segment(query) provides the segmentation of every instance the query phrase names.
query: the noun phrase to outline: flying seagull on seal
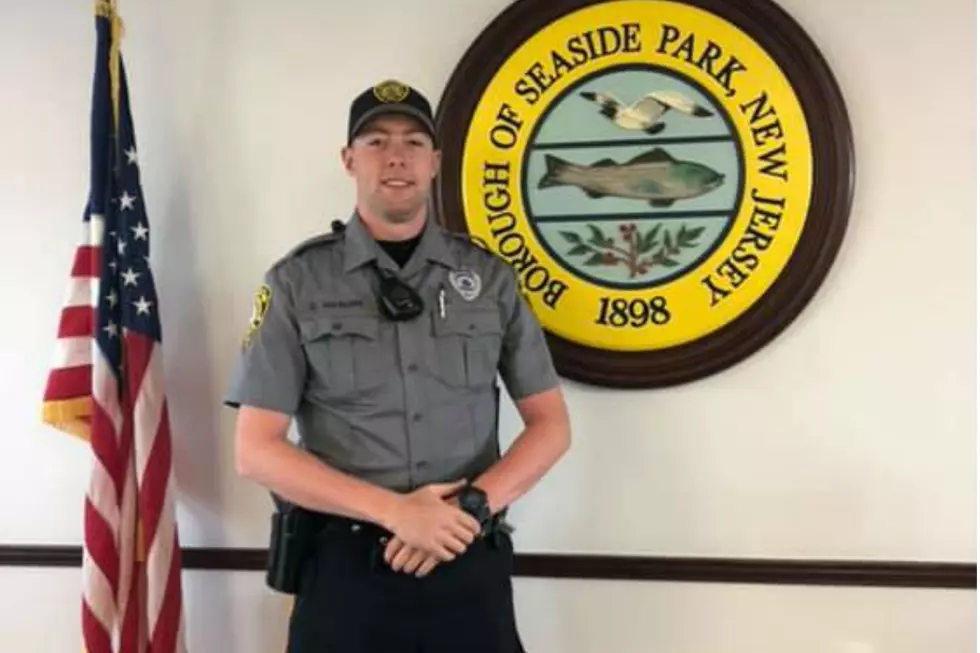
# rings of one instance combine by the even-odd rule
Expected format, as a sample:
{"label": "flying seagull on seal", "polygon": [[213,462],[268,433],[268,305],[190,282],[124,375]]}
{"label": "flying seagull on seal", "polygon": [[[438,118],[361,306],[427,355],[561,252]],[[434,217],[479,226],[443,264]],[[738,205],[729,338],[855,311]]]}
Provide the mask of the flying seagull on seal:
{"label": "flying seagull on seal", "polygon": [[658,133],[666,127],[662,120],[663,116],[672,109],[679,111],[693,117],[708,117],[714,114],[681,94],[667,91],[655,91],[648,94],[628,107],[608,92],[580,92],[581,97],[601,105],[600,113],[622,128],[630,130],[642,130],[652,134]]}

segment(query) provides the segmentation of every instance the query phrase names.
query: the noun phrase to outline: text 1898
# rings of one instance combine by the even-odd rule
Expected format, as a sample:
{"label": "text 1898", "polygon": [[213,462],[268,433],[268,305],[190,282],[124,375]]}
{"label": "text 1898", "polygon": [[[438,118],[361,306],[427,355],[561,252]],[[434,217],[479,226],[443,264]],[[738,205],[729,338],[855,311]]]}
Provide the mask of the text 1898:
{"label": "text 1898", "polygon": [[616,327],[631,327],[638,328],[650,324],[663,325],[669,322],[671,317],[665,298],[661,296],[656,296],[647,300],[636,298],[630,299],[603,297],[600,301],[599,313],[595,324]]}

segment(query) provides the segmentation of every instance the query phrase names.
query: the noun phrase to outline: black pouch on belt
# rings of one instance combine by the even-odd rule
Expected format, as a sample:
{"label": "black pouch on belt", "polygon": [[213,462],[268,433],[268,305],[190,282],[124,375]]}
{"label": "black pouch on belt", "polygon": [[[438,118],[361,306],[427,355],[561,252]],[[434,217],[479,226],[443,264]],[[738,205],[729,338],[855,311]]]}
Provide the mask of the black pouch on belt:
{"label": "black pouch on belt", "polygon": [[299,588],[303,567],[311,548],[314,516],[302,508],[286,504],[274,512],[271,519],[270,543],[267,560],[266,583],[270,588],[286,594],[295,594]]}

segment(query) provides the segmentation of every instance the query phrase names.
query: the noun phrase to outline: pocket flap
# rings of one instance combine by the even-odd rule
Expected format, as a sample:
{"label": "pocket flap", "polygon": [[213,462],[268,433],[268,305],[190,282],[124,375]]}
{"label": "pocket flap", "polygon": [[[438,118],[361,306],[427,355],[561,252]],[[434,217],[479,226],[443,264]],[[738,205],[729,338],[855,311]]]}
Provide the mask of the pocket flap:
{"label": "pocket flap", "polygon": [[437,312],[433,314],[434,332],[435,336],[448,335],[478,336],[485,335],[498,335],[502,333],[502,327],[499,314],[496,310],[480,311],[469,310],[471,311],[459,311],[447,314],[443,319]]}
{"label": "pocket flap", "polygon": [[308,342],[326,337],[358,336],[374,340],[378,337],[379,326],[377,317],[366,316],[340,315],[342,316],[321,316],[300,322],[301,337],[304,342]]}

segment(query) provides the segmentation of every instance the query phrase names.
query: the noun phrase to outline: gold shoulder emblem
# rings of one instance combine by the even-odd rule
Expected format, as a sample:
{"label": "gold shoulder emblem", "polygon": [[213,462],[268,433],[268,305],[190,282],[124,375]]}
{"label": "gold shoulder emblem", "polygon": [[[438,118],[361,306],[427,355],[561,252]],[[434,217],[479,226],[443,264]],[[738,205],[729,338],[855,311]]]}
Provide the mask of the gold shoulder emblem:
{"label": "gold shoulder emblem", "polygon": [[409,95],[409,87],[403,83],[396,80],[385,80],[374,87],[373,91],[375,96],[381,101],[387,103],[395,103],[403,101]]}
{"label": "gold shoulder emblem", "polygon": [[268,310],[271,300],[272,291],[268,285],[262,285],[256,294],[254,302],[252,314],[246,334],[243,339],[242,344],[243,349],[249,345],[255,333],[261,325]]}

